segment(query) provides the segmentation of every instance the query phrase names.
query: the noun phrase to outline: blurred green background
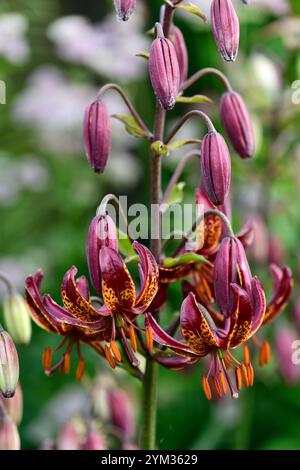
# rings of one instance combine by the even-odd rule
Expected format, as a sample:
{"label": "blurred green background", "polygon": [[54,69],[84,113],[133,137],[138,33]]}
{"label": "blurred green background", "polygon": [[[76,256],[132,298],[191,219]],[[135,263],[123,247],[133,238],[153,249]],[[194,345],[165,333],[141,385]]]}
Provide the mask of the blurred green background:
{"label": "blurred green background", "polygon": [[[158,18],[161,0],[142,1],[134,18],[126,24],[116,23],[111,0],[2,0],[0,7],[0,79],[6,83],[6,104],[0,104],[0,270],[8,275],[22,292],[25,276],[42,267],[45,276],[43,289],[59,300],[60,282],[65,271],[74,264],[82,274],[88,274],[85,256],[85,244],[88,225],[102,196],[107,192],[128,195],[130,202],[148,202],[149,157],[146,145],[125,135],[121,124],[114,124],[113,152],[105,175],[99,177],[90,170],[82,148],[81,129],[84,109],[102,84],[111,80],[125,87],[147,124],[152,126],[154,100],[144,59],[134,57],[135,53],[148,50],[150,39],[145,33]],[[187,14],[177,14],[175,20],[185,35],[190,57],[189,73],[207,66],[219,67],[227,74],[237,91],[243,94],[253,117],[257,138],[257,149],[254,161],[240,161],[232,150],[233,172],[232,192],[234,225],[237,231],[248,216],[256,217],[259,227],[255,248],[251,251],[253,271],[261,276],[268,291],[271,286],[267,263],[277,257],[279,262],[291,265],[295,274],[295,289],[293,302],[276,323],[266,328],[264,333],[271,343],[281,329],[291,329],[300,335],[293,317],[293,305],[297,303],[300,219],[299,193],[300,173],[300,104],[294,103],[292,83],[300,77],[300,9],[298,0],[260,0],[247,7],[236,1],[241,25],[241,47],[237,63],[226,65],[219,56],[208,24]],[[179,373],[161,369],[159,381],[158,446],[163,449],[300,449],[300,402],[299,365],[292,377],[286,376],[273,346],[272,364],[262,369],[258,365],[257,352],[254,358],[256,377],[254,389],[243,391],[238,401],[225,400],[218,403],[207,403],[201,389],[201,366]],[[29,346],[20,349],[21,381],[24,394],[24,415],[20,430],[23,449],[38,448],[46,436],[54,437],[60,425],[82,406],[81,396],[83,385],[75,384],[74,375],[45,377],[41,363],[42,350],[47,346],[57,346],[59,339],[34,327],[33,338]],[[223,88],[216,78],[209,76],[196,83],[188,93],[208,94],[215,103],[202,106],[220,129],[218,101]],[[87,370],[91,381],[95,374],[111,374],[104,362],[85,346],[84,355],[88,362]],[[193,201],[193,192],[199,178],[196,163],[186,169],[186,200]],[[180,285],[172,285],[167,315],[179,310],[182,297]],[[165,185],[182,153],[178,152],[166,159],[164,170]],[[122,374],[117,374],[119,383],[140,394],[139,384]],[[107,100],[110,111],[121,113],[124,109],[119,99],[110,93]],[[201,139],[199,123],[185,127],[185,135]],[[170,114],[168,126],[186,109],[187,105],[179,105]],[[204,11],[208,10],[209,0],[194,0]],[[139,420],[138,400],[134,401]]]}

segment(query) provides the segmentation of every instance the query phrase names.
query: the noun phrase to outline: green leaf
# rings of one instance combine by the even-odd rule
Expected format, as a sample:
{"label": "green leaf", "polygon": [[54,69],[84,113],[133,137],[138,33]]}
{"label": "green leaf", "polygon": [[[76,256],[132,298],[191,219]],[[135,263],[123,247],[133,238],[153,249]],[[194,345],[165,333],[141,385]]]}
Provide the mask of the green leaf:
{"label": "green leaf", "polygon": [[171,144],[169,144],[169,149],[171,150],[175,150],[182,147],[183,146],[191,144],[201,144],[202,141],[199,139],[190,139],[186,140],[182,139],[183,140],[178,140]]}
{"label": "green leaf", "polygon": [[183,103],[189,103],[187,104],[196,103],[212,103],[213,101],[208,97],[204,95],[195,95],[191,97],[183,96],[178,96],[176,100],[176,102]]}
{"label": "green leaf", "polygon": [[119,246],[119,250],[122,255],[129,258],[137,256],[136,255],[136,253],[129,239],[127,234],[126,234],[118,228],[117,230],[118,236]]}
{"label": "green leaf", "polygon": [[174,186],[166,202],[169,206],[170,205],[182,202],[184,196],[184,192],[185,182],[180,182],[175,185]]}
{"label": "green leaf", "polygon": [[163,262],[163,265],[167,267],[172,267],[193,262],[205,264],[210,264],[208,260],[202,256],[195,253],[187,253],[179,257],[174,258],[170,257],[165,258]]}
{"label": "green leaf", "polygon": [[169,147],[162,142],[160,141],[156,141],[152,143],[151,147],[154,152],[158,155],[163,156],[168,156],[169,154]]}
{"label": "green leaf", "polygon": [[175,8],[179,8],[195,15],[199,17],[204,21],[206,22],[207,20],[207,18],[205,14],[201,12],[201,11],[198,6],[194,5],[191,1],[188,5],[176,5]]}
{"label": "green leaf", "polygon": [[140,53],[136,53],[135,56],[138,57],[142,58],[146,60],[149,60],[150,55],[149,52],[138,52]]}
{"label": "green leaf", "polygon": [[128,133],[137,137],[148,137],[146,132],[141,128],[137,122],[133,117],[134,116],[128,115],[115,114],[111,116],[125,124],[125,128]]}

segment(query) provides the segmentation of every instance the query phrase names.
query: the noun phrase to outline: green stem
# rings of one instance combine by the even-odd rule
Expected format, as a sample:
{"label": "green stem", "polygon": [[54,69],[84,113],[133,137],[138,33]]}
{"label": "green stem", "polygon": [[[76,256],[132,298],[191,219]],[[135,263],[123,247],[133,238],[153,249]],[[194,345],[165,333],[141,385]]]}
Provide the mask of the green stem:
{"label": "green stem", "polygon": [[[143,383],[143,417],[141,441],[141,448],[144,450],[151,450],[155,449],[156,439],[157,398],[158,364],[148,355],[146,363],[146,368]],[[155,205],[159,207],[161,192],[161,156],[152,151],[151,160],[151,206]],[[154,127],[154,141],[158,140],[163,141],[165,126],[166,113],[157,100]],[[153,224],[152,233],[156,233],[156,237],[151,240],[151,250],[158,261],[159,259],[161,243],[159,221],[159,211],[157,211],[157,215],[153,217],[151,223]],[[166,38],[168,37],[172,21],[174,10],[171,6],[166,5],[163,23],[163,30]]]}

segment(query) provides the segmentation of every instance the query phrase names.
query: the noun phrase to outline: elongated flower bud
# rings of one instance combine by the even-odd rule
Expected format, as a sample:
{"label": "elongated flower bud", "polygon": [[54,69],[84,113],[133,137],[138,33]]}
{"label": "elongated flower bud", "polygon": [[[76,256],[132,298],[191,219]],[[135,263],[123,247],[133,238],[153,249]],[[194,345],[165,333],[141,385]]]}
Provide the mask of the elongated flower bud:
{"label": "elongated flower bud", "polygon": [[136,7],[136,0],[114,0],[115,7],[117,14],[117,18],[122,21],[127,21],[131,16],[134,12]]}
{"label": "elongated flower bud", "polygon": [[235,61],[238,53],[239,43],[239,21],[231,0],[213,0],[211,6],[211,19],[212,29],[216,44],[224,60],[229,61]]}
{"label": "elongated flower bud", "polygon": [[228,149],[224,139],[223,139],[222,135],[214,131],[206,134],[202,142],[201,153],[202,151],[201,162],[202,176],[203,188],[211,201],[217,206],[223,204],[229,192],[230,187],[231,169],[231,161]]}
{"label": "elongated flower bud", "polygon": [[0,450],[20,450],[20,439],[18,431],[16,425],[9,415],[0,410]]}
{"label": "elongated flower bud", "polygon": [[254,151],[254,138],[253,129],[249,113],[242,98],[237,92],[229,91],[222,95],[220,107],[222,124],[230,140],[233,147],[240,157],[245,158],[249,158],[253,157]]}
{"label": "elongated flower bud", "polygon": [[239,240],[235,237],[225,237],[222,241],[215,260],[214,273],[214,289],[215,299],[223,315],[227,317],[231,312],[233,296],[230,284],[233,283],[240,285],[251,295],[251,284],[252,276],[243,246]]}
{"label": "elongated flower bud", "polygon": [[13,396],[15,392],[19,377],[19,364],[18,355],[13,341],[10,335],[0,327],[0,392],[4,397],[8,398]]}
{"label": "elongated flower bud", "polygon": [[113,424],[119,431],[121,435],[123,440],[129,440],[132,436],[134,432],[134,421],[133,410],[132,405],[126,392],[120,389],[115,389],[108,392],[108,399],[110,410],[111,416],[111,420]]}
{"label": "elongated flower bud", "polygon": [[164,37],[160,23],[157,24],[158,37],[153,41],[150,52],[149,65],[149,73],[153,89],[158,99],[164,108],[168,110],[172,109],[174,107],[179,90],[180,76],[178,61],[175,48],[171,41]]}
{"label": "elongated flower bud", "polygon": [[23,413],[23,399],[22,390],[20,384],[18,384],[15,393],[13,397],[9,398],[0,397],[0,402],[1,400],[7,413],[13,420],[16,424],[17,425],[19,425],[21,421]]}
{"label": "elongated flower bud", "polygon": [[110,216],[106,215],[95,216],[90,225],[88,233],[87,246],[86,253],[87,251],[87,258],[90,276],[93,285],[96,291],[99,293],[101,292],[101,277],[99,261],[99,254],[102,247],[107,246],[117,251],[118,251],[118,240],[116,227]]}
{"label": "elongated flower bud", "polygon": [[174,45],[178,61],[179,68],[180,74],[180,85],[186,80],[188,72],[188,53],[187,48],[184,37],[181,31],[177,26],[173,26],[170,35],[170,39],[173,44]]}
{"label": "elongated flower bud", "polygon": [[110,153],[112,137],[111,122],[106,106],[102,101],[96,100],[86,108],[84,120],[84,130],[83,134],[84,140],[84,146],[88,161],[95,173],[103,173],[105,169]]}
{"label": "elongated flower bud", "polygon": [[3,306],[4,320],[6,328],[11,335],[16,344],[29,344],[31,337],[31,320],[28,306],[25,300],[19,293],[15,292],[4,300]]}

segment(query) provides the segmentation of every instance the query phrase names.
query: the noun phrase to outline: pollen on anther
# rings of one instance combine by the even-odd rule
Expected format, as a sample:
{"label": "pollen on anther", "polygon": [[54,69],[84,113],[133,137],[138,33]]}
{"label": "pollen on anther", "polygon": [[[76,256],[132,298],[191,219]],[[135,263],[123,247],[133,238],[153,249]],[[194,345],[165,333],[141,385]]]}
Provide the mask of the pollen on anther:
{"label": "pollen on anther", "polygon": [[50,347],[48,347],[44,350],[43,355],[43,360],[42,358],[43,366],[43,367],[45,370],[46,371],[51,369],[52,357],[52,351]]}
{"label": "pollen on anther", "polygon": [[242,377],[241,370],[239,367],[235,369],[236,386],[239,391],[242,389]]}
{"label": "pollen on anther", "polygon": [[64,368],[64,372],[65,374],[69,374],[70,370],[70,353],[68,352],[66,352],[64,356],[64,365],[63,363]]}
{"label": "pollen on anther", "polygon": [[250,386],[248,376],[247,369],[245,365],[246,364],[241,364],[241,372],[242,378],[244,385],[248,388]]}
{"label": "pollen on anther", "polygon": [[151,328],[150,327],[146,327],[146,345],[149,352],[151,352],[153,348],[153,333]]}
{"label": "pollen on anther", "polygon": [[83,359],[81,358],[80,357],[78,364],[76,372],[76,380],[79,381],[82,377],[84,373],[85,367],[85,363]]}
{"label": "pollen on anther", "polygon": [[212,395],[211,390],[207,379],[204,375],[202,378],[202,387],[205,395],[208,401],[209,399],[209,402],[212,398]]}
{"label": "pollen on anther", "polygon": [[134,352],[138,351],[137,350],[137,344],[136,337],[134,329],[135,328],[131,325],[129,330],[130,340],[131,345]]}
{"label": "pollen on anther", "polygon": [[116,366],[115,362],[110,349],[106,344],[105,346],[105,355],[108,362],[110,366],[110,367],[114,369]]}
{"label": "pollen on anther", "polygon": [[111,349],[113,353],[113,354],[118,362],[121,362],[122,360],[121,354],[119,349],[115,341],[111,341],[110,344]]}
{"label": "pollen on anther", "polygon": [[244,344],[243,352],[244,354],[244,361],[247,366],[250,362],[250,353],[248,344]]}
{"label": "pollen on anther", "polygon": [[214,391],[218,398],[222,398],[222,393],[220,385],[216,377],[214,376],[212,376],[212,382]]}
{"label": "pollen on anther", "polygon": [[227,385],[225,377],[223,372],[221,370],[219,373],[219,378],[222,391],[225,396],[227,393]]}

